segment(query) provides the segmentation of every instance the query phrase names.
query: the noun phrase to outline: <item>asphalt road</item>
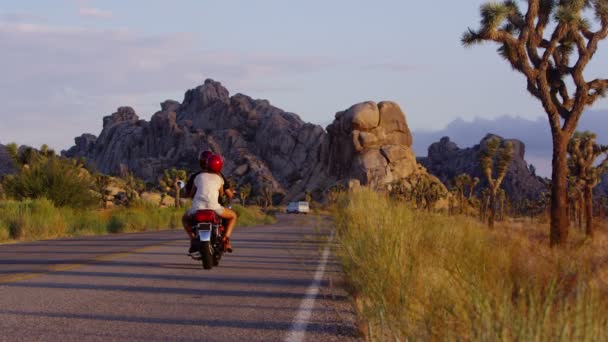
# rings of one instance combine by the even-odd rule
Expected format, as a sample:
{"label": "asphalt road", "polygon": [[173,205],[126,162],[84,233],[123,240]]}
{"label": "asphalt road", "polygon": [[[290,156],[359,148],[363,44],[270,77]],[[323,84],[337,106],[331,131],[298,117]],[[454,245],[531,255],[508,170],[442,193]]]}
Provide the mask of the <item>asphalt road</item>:
{"label": "asphalt road", "polygon": [[234,253],[225,255],[218,268],[203,270],[200,264],[185,255],[188,243],[182,230],[166,231],[54,240],[0,246],[0,341],[282,341],[345,341],[357,339],[353,323],[353,312],[345,293],[335,283],[339,276],[338,268],[322,241],[328,237],[327,222],[314,216],[282,215],[277,225],[237,228],[233,236]]}

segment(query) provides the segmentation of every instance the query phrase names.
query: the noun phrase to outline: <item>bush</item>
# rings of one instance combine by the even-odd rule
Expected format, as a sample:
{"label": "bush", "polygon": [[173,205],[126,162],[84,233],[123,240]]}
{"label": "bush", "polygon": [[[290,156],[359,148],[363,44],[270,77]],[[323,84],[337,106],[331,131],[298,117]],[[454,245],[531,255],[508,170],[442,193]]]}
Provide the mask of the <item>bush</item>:
{"label": "bush", "polygon": [[8,234],[11,239],[32,239],[30,238],[42,239],[58,237],[65,235],[67,225],[63,214],[55,207],[51,201],[43,199],[18,202],[14,201],[8,201],[0,203],[0,216],[3,218],[4,226],[8,227]]}
{"label": "bush", "polygon": [[69,160],[58,158],[60,157],[52,157],[50,158],[43,158],[23,168],[18,174],[5,177],[2,184],[5,192],[10,197],[19,200],[45,198],[50,200],[57,206],[61,207],[66,206],[74,208],[86,208],[94,206],[99,202],[95,195],[90,189],[92,186],[92,182],[89,178],[87,172],[78,165]]}
{"label": "bush", "polygon": [[126,231],[127,226],[124,220],[118,215],[112,215],[109,220],[107,226],[107,231],[110,233],[122,233]]}

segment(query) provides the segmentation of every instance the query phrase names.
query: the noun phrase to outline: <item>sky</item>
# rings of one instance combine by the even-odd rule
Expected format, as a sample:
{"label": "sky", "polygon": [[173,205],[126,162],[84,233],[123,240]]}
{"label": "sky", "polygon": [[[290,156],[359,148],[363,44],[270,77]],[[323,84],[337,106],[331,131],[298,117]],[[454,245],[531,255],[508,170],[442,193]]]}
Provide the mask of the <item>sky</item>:
{"label": "sky", "polygon": [[[478,27],[480,1],[320,0],[295,1],[277,0],[182,0],[178,1],[150,0],[0,0],[0,143],[14,142],[36,146],[46,143],[59,151],[73,145],[73,137],[86,133],[100,134],[102,117],[125,105],[132,106],[141,118],[148,119],[159,109],[159,103],[167,99],[182,100],[185,92],[211,78],[221,82],[232,94],[241,93],[268,100],[281,109],[299,114],[303,120],[324,125],[331,122],[335,113],[359,102],[390,100],[400,103],[412,131],[442,131],[453,121],[495,120],[507,115],[534,121],[544,115],[541,105],[526,92],[524,79],[496,54],[496,46],[490,44],[468,48],[461,47],[460,38],[467,27]],[[587,72],[590,77],[608,77],[608,44],[603,41]],[[608,100],[603,99],[592,108],[598,110],[608,108]]]}

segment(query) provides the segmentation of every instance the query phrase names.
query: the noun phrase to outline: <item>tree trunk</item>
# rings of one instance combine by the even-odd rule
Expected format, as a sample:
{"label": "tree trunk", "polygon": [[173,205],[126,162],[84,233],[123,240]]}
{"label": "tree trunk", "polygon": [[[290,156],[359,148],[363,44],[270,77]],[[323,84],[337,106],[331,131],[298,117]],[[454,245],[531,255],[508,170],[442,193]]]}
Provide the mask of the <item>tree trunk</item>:
{"label": "tree trunk", "polygon": [[567,177],[568,173],[567,162],[567,143],[569,138],[569,134],[557,133],[553,132],[553,148],[552,171],[551,206],[550,241],[551,246],[565,244],[568,238],[567,189]]}
{"label": "tree trunk", "polygon": [[180,208],[181,207],[180,194],[180,190],[181,190],[179,186],[176,181],[174,186],[175,196],[175,206],[176,208]]}
{"label": "tree trunk", "polygon": [[492,190],[490,195],[489,204],[489,214],[488,225],[490,229],[494,228],[495,217],[496,213],[496,195],[495,191]]}
{"label": "tree trunk", "polygon": [[585,205],[585,215],[586,217],[585,222],[586,226],[585,227],[586,234],[589,238],[593,236],[593,194],[592,187],[586,184],[584,189]]}
{"label": "tree trunk", "polygon": [[578,204],[577,205],[578,210],[577,211],[577,227],[581,232],[583,229],[583,222],[585,210],[585,200],[584,195],[582,192],[577,200]]}

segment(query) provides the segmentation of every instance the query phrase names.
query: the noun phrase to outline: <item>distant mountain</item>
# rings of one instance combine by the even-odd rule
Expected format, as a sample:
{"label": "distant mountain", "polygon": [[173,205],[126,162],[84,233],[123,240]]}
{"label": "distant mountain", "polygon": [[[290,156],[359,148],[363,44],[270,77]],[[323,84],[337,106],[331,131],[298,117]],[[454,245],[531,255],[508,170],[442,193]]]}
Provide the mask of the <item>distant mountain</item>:
{"label": "distant mountain", "polygon": [[[540,117],[534,120],[505,115],[495,119],[485,119],[477,118],[472,121],[465,121],[459,118],[453,121],[445,128],[435,131],[413,131],[414,139],[414,150],[418,156],[425,156],[430,145],[445,136],[449,136],[450,140],[462,146],[471,146],[478,143],[480,138],[489,133],[496,134],[501,136],[519,140],[525,143],[528,162],[535,165],[540,175],[550,177],[550,167],[552,152],[552,144],[549,126],[545,117]],[[608,144],[608,134],[605,129],[608,125],[608,110],[585,111],[579,125],[579,131],[589,130],[597,134],[599,143]]]}
{"label": "distant mountain", "polygon": [[[425,166],[430,173],[438,178],[447,185],[459,174],[466,173],[473,177],[478,177],[481,181],[476,191],[487,187],[487,182],[481,171],[478,160],[480,152],[487,140],[495,135],[487,134],[480,142],[469,148],[461,148],[447,137],[442,138],[429,146],[427,157],[419,157],[418,162]],[[510,141],[513,145],[513,159],[501,187],[505,190],[512,202],[518,202],[524,199],[537,199],[546,188],[541,177],[536,176],[530,169],[525,159],[526,147],[521,141],[514,139],[504,139],[498,136],[503,141]]]}

